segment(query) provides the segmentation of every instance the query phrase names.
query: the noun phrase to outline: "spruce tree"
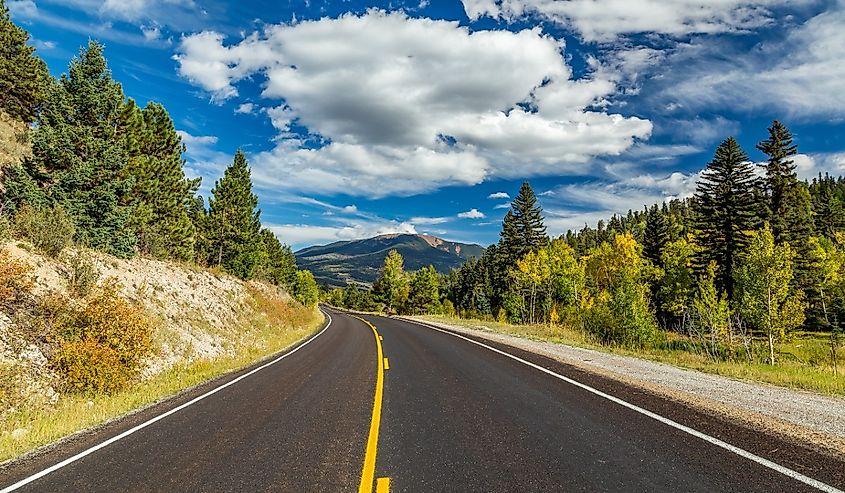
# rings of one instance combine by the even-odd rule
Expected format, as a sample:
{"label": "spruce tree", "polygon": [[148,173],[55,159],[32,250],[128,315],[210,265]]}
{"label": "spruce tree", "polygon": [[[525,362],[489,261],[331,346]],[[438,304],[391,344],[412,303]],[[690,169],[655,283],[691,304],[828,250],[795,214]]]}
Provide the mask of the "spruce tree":
{"label": "spruce tree", "polygon": [[34,122],[40,107],[46,98],[51,79],[45,62],[34,54],[35,49],[27,44],[29,33],[12,22],[4,0],[0,0],[0,109],[15,119],[28,123]]}
{"label": "spruce tree", "polygon": [[768,129],[769,137],[756,146],[768,157],[765,167],[766,177],[765,181],[768,198],[766,219],[770,225],[777,244],[789,243],[794,247],[806,244],[813,232],[812,209],[811,199],[803,184],[797,179],[794,162],[791,158],[797,154],[797,147],[794,143],[792,134],[780,121],[774,121]]}
{"label": "spruce tree", "polygon": [[537,203],[536,195],[528,182],[523,182],[517,197],[513,200],[511,210],[504,220],[500,244],[508,254],[510,260],[515,261],[521,258],[530,251],[535,251],[549,243],[542,215],[542,209]]}
{"label": "spruce tree", "polygon": [[34,205],[60,205],[70,214],[76,225],[76,240],[83,244],[120,257],[128,257],[134,254],[135,234],[129,223],[131,208],[128,204],[133,179],[124,175],[127,157],[122,138],[121,116],[124,106],[124,96],[120,84],[113,80],[104,57],[102,45],[92,41],[71,62],[68,73],[50,88],[32,136],[33,156],[19,169],[4,178],[4,182],[14,193],[9,198],[13,208],[24,202]]}
{"label": "spruce tree", "polygon": [[245,155],[238,149],[231,164],[224,172],[224,176],[215,183],[209,203],[206,233],[210,240],[209,265],[222,267],[226,272],[245,279],[250,279],[262,264],[264,251],[260,235],[260,212],[257,208],[257,196],[252,192],[251,174]]}
{"label": "spruce tree", "polygon": [[697,270],[702,273],[712,260],[717,263],[718,269],[716,276],[717,286],[731,298],[733,294],[735,264],[748,243],[748,232],[755,229],[758,222],[754,211],[756,207],[753,190],[757,184],[751,163],[735,139],[731,137],[720,144],[716,150],[714,157],[703,172],[697,186],[695,197],[695,228],[697,241],[701,247],[696,263]]}

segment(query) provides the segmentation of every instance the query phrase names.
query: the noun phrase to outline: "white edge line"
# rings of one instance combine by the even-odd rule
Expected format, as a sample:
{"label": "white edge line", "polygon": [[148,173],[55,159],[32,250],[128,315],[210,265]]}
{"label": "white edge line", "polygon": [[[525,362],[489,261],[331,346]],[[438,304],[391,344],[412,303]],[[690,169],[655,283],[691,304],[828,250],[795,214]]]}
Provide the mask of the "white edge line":
{"label": "white edge line", "polygon": [[427,324],[408,319],[401,318],[401,320],[454,336],[502,355],[534,368],[582,389],[651,418],[750,460],[805,484],[824,492],[831,493],[845,493],[835,487],[804,475],[798,472],[747,451],[699,431],[613,396],[599,390],[501,350],[456,333]]}
{"label": "white edge line", "polygon": [[9,493],[18,489],[43,477],[85,457],[122,439],[194,404],[276,363],[300,350],[325,332],[332,325],[332,318],[329,313],[321,309],[328,319],[327,325],[319,332],[298,346],[275,359],[205,393],[179,406],[152,418],[101,443],[96,445],[15,483],[1,490],[0,493]]}

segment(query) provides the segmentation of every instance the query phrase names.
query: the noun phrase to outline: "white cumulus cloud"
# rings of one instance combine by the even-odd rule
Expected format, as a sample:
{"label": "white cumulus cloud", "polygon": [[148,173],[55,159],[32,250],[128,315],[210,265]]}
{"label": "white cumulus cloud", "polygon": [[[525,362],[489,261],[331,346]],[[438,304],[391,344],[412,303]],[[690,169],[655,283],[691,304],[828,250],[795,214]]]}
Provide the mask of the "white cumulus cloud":
{"label": "white cumulus cloud", "polygon": [[[618,155],[651,134],[652,123],[641,118],[606,113],[598,108],[616,89],[614,82],[596,73],[576,80],[562,53],[563,43],[535,29],[520,31],[471,31],[456,22],[411,18],[400,12],[388,13],[375,10],[363,14],[271,26],[230,44],[222,34],[207,31],[184,37],[175,56],[181,76],[209,92],[217,102],[237,95],[239,82],[264,76],[263,97],[284,103],[266,112],[281,135],[275,148],[252,156],[258,186],[291,188],[318,193],[343,193],[375,197],[421,193],[450,185],[474,185],[492,177],[503,178],[581,173],[590,168],[594,157]],[[303,145],[302,137],[289,134],[293,122],[308,129],[309,139],[326,145]]]}

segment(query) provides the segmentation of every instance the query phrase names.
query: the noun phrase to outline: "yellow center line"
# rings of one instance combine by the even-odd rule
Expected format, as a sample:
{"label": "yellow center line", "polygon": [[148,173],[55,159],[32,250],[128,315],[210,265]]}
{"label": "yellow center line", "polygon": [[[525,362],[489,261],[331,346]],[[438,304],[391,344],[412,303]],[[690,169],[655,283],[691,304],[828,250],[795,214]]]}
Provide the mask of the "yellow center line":
{"label": "yellow center line", "polygon": [[[361,479],[359,487],[359,493],[372,493],[374,484],[377,449],[381,412],[383,396],[384,374],[386,358],[384,358],[381,338],[374,325],[360,317],[356,317],[371,328],[375,337],[377,348],[377,375],[372,417],[370,427]],[[389,478],[380,478],[376,493],[387,493],[389,489]]]}
{"label": "yellow center line", "polygon": [[388,478],[378,478],[376,485],[376,493],[389,493],[389,489],[390,479]]}

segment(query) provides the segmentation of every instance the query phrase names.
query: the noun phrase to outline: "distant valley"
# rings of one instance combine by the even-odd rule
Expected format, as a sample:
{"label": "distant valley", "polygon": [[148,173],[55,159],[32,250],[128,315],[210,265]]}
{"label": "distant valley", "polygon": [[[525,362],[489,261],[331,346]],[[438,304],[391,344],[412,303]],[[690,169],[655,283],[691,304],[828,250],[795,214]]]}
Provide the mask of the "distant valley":
{"label": "distant valley", "polygon": [[413,271],[432,264],[438,272],[445,273],[458,267],[471,258],[481,256],[484,250],[480,245],[452,242],[428,235],[402,234],[389,234],[361,240],[335,242],[327,245],[307,247],[295,253],[299,268],[310,270],[314,275],[318,283],[333,286],[345,286],[351,282],[370,285],[375,281],[385,258],[389,251],[395,249],[405,258],[405,270]]}

